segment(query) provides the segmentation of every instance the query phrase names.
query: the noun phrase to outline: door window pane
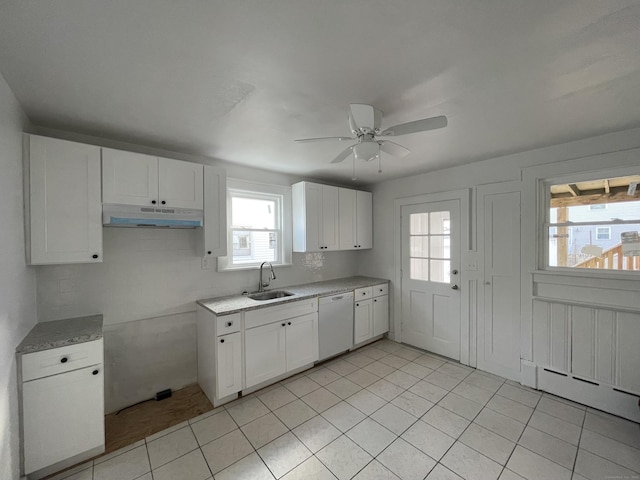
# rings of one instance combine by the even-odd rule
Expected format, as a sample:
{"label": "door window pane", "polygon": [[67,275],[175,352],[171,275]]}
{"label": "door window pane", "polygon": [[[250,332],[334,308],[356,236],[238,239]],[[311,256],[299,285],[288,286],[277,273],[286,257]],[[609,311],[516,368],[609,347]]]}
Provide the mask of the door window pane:
{"label": "door window pane", "polygon": [[420,213],[418,214],[410,214],[410,235],[425,234],[429,233],[429,213]]}
{"label": "door window pane", "polygon": [[428,281],[429,279],[428,275],[429,269],[429,260],[425,259],[415,258],[410,258],[410,278],[415,280],[419,280]]}
{"label": "door window pane", "polygon": [[410,219],[409,255],[410,259],[410,278],[416,280],[448,283],[450,279],[450,211],[445,211],[436,212],[411,214]]}
{"label": "door window pane", "polygon": [[450,234],[450,212],[446,211],[440,212],[430,212],[430,234]]}
{"label": "door window pane", "polygon": [[450,262],[447,260],[430,260],[430,281],[434,282],[449,283],[450,281]]}
{"label": "door window pane", "polygon": [[446,259],[450,259],[450,236],[431,236],[430,243],[430,257],[435,258]]}
{"label": "door window pane", "polygon": [[429,236],[410,236],[410,257],[416,257],[429,258]]}

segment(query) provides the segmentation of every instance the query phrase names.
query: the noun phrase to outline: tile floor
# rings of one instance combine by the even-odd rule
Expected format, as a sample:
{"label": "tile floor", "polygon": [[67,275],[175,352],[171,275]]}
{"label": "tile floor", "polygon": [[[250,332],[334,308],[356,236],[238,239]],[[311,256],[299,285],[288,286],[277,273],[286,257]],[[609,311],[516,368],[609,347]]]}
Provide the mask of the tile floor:
{"label": "tile floor", "polygon": [[486,479],[569,479],[640,478],[640,425],[556,397],[522,387],[514,383],[387,340],[383,340],[146,438],[127,447],[77,467],[54,478],[72,480],[214,480],[328,479],[385,480]]}

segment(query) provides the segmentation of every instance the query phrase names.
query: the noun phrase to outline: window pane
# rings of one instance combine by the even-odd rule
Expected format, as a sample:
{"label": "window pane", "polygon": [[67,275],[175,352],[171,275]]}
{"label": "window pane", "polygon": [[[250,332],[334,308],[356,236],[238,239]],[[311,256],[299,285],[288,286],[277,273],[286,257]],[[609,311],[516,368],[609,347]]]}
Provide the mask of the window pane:
{"label": "window pane", "polygon": [[266,229],[276,229],[276,202],[272,200],[268,200],[252,198],[232,196],[232,227],[237,228]]}
{"label": "window pane", "polygon": [[435,258],[446,259],[450,259],[450,236],[430,236],[430,257]]}
{"label": "window pane", "polygon": [[551,208],[550,211],[550,223],[560,223],[564,221],[577,222],[594,222],[611,221],[615,219],[624,220],[640,220],[640,201],[636,202],[624,202],[595,205],[581,205]]}
{"label": "window pane", "polygon": [[428,224],[429,214],[427,213],[420,213],[416,214],[410,214],[410,235],[423,234],[428,234],[429,232]]}
{"label": "window pane", "polygon": [[445,260],[430,260],[430,281],[434,282],[449,283],[450,281],[450,262]]}
{"label": "window pane", "polygon": [[429,244],[429,236],[410,236],[410,257],[429,257],[429,252],[428,248]]}
{"label": "window pane", "polygon": [[247,264],[260,263],[264,261],[274,262],[278,260],[277,255],[278,250],[279,236],[277,232],[269,231],[260,232],[252,231],[233,231],[233,263],[238,265]]}
{"label": "window pane", "polygon": [[450,211],[443,211],[441,212],[434,212],[430,213],[430,232],[433,236],[433,234],[450,234]]}
{"label": "window pane", "polygon": [[414,280],[419,280],[428,281],[428,266],[429,268],[428,260],[424,259],[410,258],[410,278]]}

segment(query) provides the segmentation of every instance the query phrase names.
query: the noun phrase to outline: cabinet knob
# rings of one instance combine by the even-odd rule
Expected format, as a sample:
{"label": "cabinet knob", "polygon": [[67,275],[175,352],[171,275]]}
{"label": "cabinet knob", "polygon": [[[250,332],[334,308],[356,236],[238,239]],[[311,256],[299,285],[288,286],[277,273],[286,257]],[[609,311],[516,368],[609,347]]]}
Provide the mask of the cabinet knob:
{"label": "cabinet knob", "polygon": [[207,254],[210,255],[212,254],[212,251],[207,251]]}
{"label": "cabinet knob", "polygon": [[151,203],[154,205],[157,203],[156,200],[152,200]]}
{"label": "cabinet knob", "polygon": [[282,323],[282,327],[285,327],[286,325],[286,323]]}
{"label": "cabinet knob", "polygon": [[377,303],[377,299],[374,299],[374,303]]}
{"label": "cabinet knob", "polygon": [[225,341],[225,339],[220,339],[220,343],[224,343]]}
{"label": "cabinet knob", "polygon": [[226,322],[226,326],[229,327],[231,327],[233,325],[233,321],[228,321],[230,322]]}
{"label": "cabinet knob", "polygon": [[68,357],[62,357],[60,360],[61,363],[66,363],[68,361]]}
{"label": "cabinet knob", "polygon": [[93,259],[97,259],[99,256],[98,254],[93,254],[92,257]]}
{"label": "cabinet knob", "polygon": [[97,369],[92,371],[92,375],[94,375],[94,376],[98,374],[99,372],[99,370]]}
{"label": "cabinet knob", "polygon": [[362,292],[362,295],[366,295],[366,292]]}
{"label": "cabinet knob", "polygon": [[356,303],[356,306],[360,306],[360,304],[358,303]]}
{"label": "cabinet knob", "polygon": [[289,322],[288,321],[288,325],[291,325],[293,323]]}
{"label": "cabinet knob", "polygon": [[161,200],[161,204],[164,205],[166,204],[166,201],[163,200],[162,202]]}

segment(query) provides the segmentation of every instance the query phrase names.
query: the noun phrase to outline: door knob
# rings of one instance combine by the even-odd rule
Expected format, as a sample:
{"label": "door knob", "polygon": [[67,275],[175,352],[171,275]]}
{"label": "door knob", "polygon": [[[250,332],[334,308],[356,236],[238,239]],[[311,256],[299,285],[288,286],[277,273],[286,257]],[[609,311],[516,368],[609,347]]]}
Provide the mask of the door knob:
{"label": "door knob", "polygon": [[459,288],[457,284],[455,284],[451,286],[451,289],[456,290],[460,289]]}
{"label": "door knob", "polygon": [[454,275],[457,275],[458,274],[458,270],[457,269],[453,269],[451,273]]}

